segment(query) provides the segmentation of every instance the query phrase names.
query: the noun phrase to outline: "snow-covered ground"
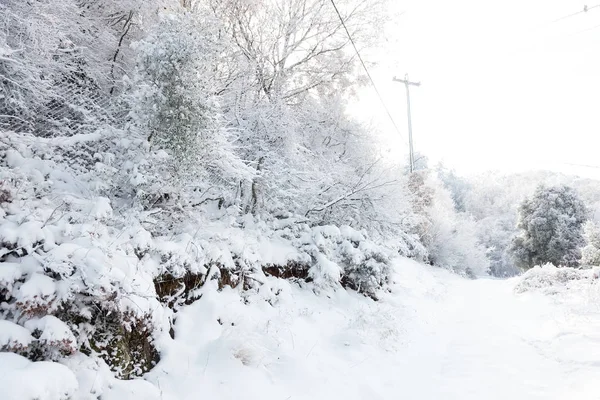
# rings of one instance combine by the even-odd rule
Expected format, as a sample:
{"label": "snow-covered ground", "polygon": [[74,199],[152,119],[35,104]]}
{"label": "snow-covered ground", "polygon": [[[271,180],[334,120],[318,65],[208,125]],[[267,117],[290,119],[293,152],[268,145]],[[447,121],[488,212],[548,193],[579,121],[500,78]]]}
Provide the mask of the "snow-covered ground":
{"label": "snow-covered ground", "polygon": [[[310,399],[478,399],[600,399],[600,285],[593,281],[575,281],[550,288],[533,289],[522,293],[514,290],[522,278],[506,280],[485,279],[467,280],[440,269],[403,260],[396,263],[397,272],[392,290],[378,303],[347,290],[316,294],[287,281],[270,278],[258,294],[243,296],[236,290],[217,291],[206,285],[202,298],[178,314],[174,341],[167,337],[161,345],[163,358],[156,368],[146,375],[146,381],[106,381],[101,372],[92,373],[83,360],[75,357],[68,364],[78,377],[79,385],[75,398],[88,399],[92,392],[104,391],[102,399],[259,399],[263,400]],[[9,389],[28,384],[23,379],[33,378],[57,392],[55,381],[60,369],[47,376],[11,354],[0,354],[0,388]],[[73,379],[68,375],[65,390],[71,390]]]}

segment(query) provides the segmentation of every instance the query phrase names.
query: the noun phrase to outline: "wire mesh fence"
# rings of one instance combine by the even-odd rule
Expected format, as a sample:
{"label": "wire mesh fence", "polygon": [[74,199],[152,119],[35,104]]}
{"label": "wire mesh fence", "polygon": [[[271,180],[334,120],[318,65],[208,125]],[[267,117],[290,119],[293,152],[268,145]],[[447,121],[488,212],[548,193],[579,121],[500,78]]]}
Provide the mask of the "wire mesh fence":
{"label": "wire mesh fence", "polygon": [[98,90],[93,90],[74,84],[63,84],[52,87],[51,94],[47,100],[42,103],[34,104],[29,108],[26,103],[20,107],[3,107],[0,101],[0,130],[22,133],[30,133],[36,136],[45,137],[58,136],[70,136],[86,132],[90,132],[93,128],[105,123],[116,123],[115,108],[115,102],[113,97]]}

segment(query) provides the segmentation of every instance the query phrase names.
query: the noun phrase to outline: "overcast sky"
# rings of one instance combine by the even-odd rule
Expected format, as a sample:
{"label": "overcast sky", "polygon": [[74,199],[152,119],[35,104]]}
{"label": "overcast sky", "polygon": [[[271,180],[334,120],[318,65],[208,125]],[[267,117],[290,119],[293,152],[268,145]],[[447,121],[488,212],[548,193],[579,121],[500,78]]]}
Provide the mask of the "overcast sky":
{"label": "overcast sky", "polygon": [[[417,150],[427,155],[434,163],[441,160],[461,172],[472,173],[493,169],[512,171],[534,168],[553,169],[600,177],[600,6],[553,23],[558,18],[583,10],[585,3],[590,7],[600,3],[572,0],[507,0],[501,1],[479,0],[401,0],[396,7],[406,12],[397,19],[393,35],[388,35],[385,52],[378,55],[368,54],[380,64],[372,71],[377,85],[403,135],[407,136],[404,85],[391,83],[392,76],[409,73],[412,80],[421,80],[422,86],[411,91],[415,145]],[[380,121],[391,143],[390,148],[406,151],[407,145],[391,128],[371,88],[366,88],[361,94],[361,109],[366,110],[365,117]],[[593,165],[599,168],[572,167],[568,164]]]}

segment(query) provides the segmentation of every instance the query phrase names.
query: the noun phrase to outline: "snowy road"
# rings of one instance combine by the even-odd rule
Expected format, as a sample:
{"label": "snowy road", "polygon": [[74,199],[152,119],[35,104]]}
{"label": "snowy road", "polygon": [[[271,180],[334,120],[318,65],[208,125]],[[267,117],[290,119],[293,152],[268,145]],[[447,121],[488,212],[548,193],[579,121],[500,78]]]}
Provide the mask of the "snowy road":
{"label": "snowy road", "polygon": [[248,305],[244,305],[236,292],[206,293],[202,300],[185,310],[178,320],[175,340],[166,345],[166,356],[148,378],[161,388],[164,399],[316,399],[425,399],[429,400],[448,399],[528,399],[600,399],[600,319],[597,305],[589,302],[590,293],[581,293],[559,302],[562,297],[530,293],[516,295],[513,290],[517,280],[464,280],[443,271],[406,261],[401,263],[395,291],[378,304],[342,290],[328,297],[296,288],[283,281],[270,281],[274,289],[283,289],[272,305],[253,297]]}
{"label": "snowy road", "polygon": [[438,298],[422,302],[421,312],[426,314],[420,329],[414,329],[411,338],[411,344],[401,351],[400,357],[405,359],[406,382],[410,399],[600,399],[600,319],[597,313],[580,314],[568,306],[553,304],[554,299],[537,294],[513,294],[514,281],[483,279],[472,281],[451,278],[445,280],[445,293]]}

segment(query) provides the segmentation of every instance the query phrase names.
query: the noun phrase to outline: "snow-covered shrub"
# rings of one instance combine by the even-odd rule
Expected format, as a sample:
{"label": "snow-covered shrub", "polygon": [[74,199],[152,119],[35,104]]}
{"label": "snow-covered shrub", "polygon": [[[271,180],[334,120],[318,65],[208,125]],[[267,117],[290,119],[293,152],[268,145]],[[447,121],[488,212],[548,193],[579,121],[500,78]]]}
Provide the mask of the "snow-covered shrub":
{"label": "snow-covered shrub", "polygon": [[[5,156],[0,162],[0,180],[8,182],[12,198],[10,203],[2,203],[3,213],[0,218],[0,319],[15,322],[27,329],[35,339],[21,353],[34,360],[57,360],[80,351],[103,356],[113,368],[121,370],[125,378],[150,370],[157,357],[153,342],[154,335],[165,331],[158,301],[155,297],[152,277],[137,269],[143,267],[132,250],[138,243],[119,241],[119,219],[115,217],[109,199],[98,196],[87,198],[88,190],[79,191],[86,183],[83,179],[74,177],[67,166],[58,165],[53,161],[40,159],[31,154],[33,148],[23,150],[23,154],[8,146],[14,137],[7,135],[0,140]],[[13,182],[19,182],[19,190],[12,190]]]}
{"label": "snow-covered shrub", "polygon": [[436,168],[437,176],[451,195],[455,209],[459,212],[465,212],[467,208],[467,202],[468,194],[472,189],[472,184],[468,182],[465,178],[458,176],[454,170],[450,170],[441,165]]}
{"label": "snow-covered shrub", "polygon": [[18,291],[14,294],[17,299],[15,305],[17,310],[21,316],[32,318],[43,316],[53,311],[57,305],[57,289],[55,281],[51,278],[41,273],[33,273],[20,285]]}
{"label": "snow-covered shrub", "polygon": [[429,208],[433,205],[435,190],[427,180],[427,171],[418,171],[409,175],[407,187],[410,195],[412,209],[413,229],[418,236],[421,243],[426,247],[432,239],[430,234],[431,226],[431,222],[428,216]]}
{"label": "snow-covered shrub", "polygon": [[358,241],[348,240],[342,244],[341,259],[341,263],[344,267],[344,274],[341,281],[342,285],[358,291],[372,296],[376,296],[377,291],[385,288],[390,279],[391,265],[389,252],[371,242],[363,240]]}
{"label": "snow-covered shrub", "polygon": [[475,234],[475,223],[464,216],[455,215],[447,209],[440,209],[434,206],[432,210],[432,214],[431,241],[428,247],[430,260],[434,264],[471,277],[486,275],[489,269],[489,261],[484,250]]}
{"label": "snow-covered shrub", "polygon": [[544,187],[540,186],[531,198],[524,201],[520,206],[518,226],[521,230],[521,234],[514,239],[512,249],[517,265],[526,269],[538,265],[549,263],[556,265],[571,267],[578,266],[581,258],[581,247],[585,244],[583,236],[583,226],[587,218],[587,209],[575,190],[567,186]]}
{"label": "snow-covered shrub", "polygon": [[311,268],[309,274],[318,286],[334,286],[341,285],[373,297],[377,297],[377,292],[385,287],[389,281],[391,272],[390,257],[391,251],[375,244],[367,238],[364,232],[359,232],[347,226],[339,228],[332,226],[320,226],[311,229],[299,237],[300,249],[311,257]]}
{"label": "snow-covered shrub", "polygon": [[34,318],[30,319],[25,322],[25,327],[30,331],[32,336],[36,338],[35,344],[35,348],[30,351],[34,353],[28,357],[40,360],[59,360],[64,357],[74,354],[78,350],[77,341],[71,329],[61,320],[51,315],[46,315],[41,318]]}
{"label": "snow-covered shrub", "polygon": [[390,278],[392,256],[396,253],[390,248],[377,245],[367,237],[365,232],[360,232],[348,227],[322,226],[312,227],[294,218],[265,222],[255,217],[248,215],[227,229],[220,225],[212,227],[208,225],[194,237],[185,235],[179,238],[171,238],[168,242],[156,237],[146,256],[156,260],[158,266],[155,284],[162,301],[171,305],[176,309],[194,299],[194,291],[212,279],[217,279],[219,287],[229,286],[247,289],[258,288],[266,275],[289,279],[314,282],[318,287],[336,287],[343,286],[376,298],[378,291],[385,288]]}
{"label": "snow-covered shrub", "polygon": [[163,302],[172,304],[176,309],[194,298],[194,291],[210,279],[217,279],[220,287],[226,286],[241,287],[247,289],[259,287],[265,275],[304,281],[312,281],[319,287],[336,287],[343,286],[376,298],[378,291],[385,288],[390,278],[391,270],[391,258],[398,253],[393,248],[376,245],[366,234],[347,227],[323,226],[311,227],[300,218],[278,219],[266,222],[249,214],[228,226],[205,222],[204,228],[193,236],[183,235],[166,241],[162,238],[154,238],[145,256],[155,260],[157,266],[155,284]]}
{"label": "snow-covered shrub", "polygon": [[583,282],[588,284],[597,283],[600,276],[600,270],[597,268],[585,270],[581,270],[569,268],[560,268],[550,264],[546,264],[542,266],[536,266],[530,269],[519,278],[519,282],[515,287],[515,291],[519,293],[536,290],[541,290],[549,294],[553,294],[565,290],[569,290],[572,286],[576,288]]}
{"label": "snow-covered shrub", "polygon": [[31,344],[35,339],[31,334],[29,330],[17,324],[4,320],[0,320],[0,352],[11,352],[23,355],[27,355]]}

